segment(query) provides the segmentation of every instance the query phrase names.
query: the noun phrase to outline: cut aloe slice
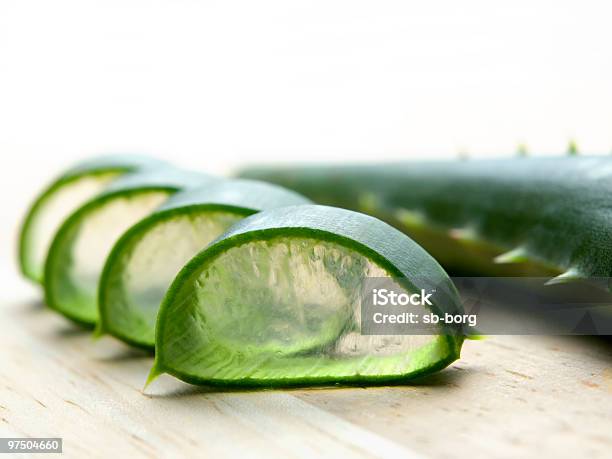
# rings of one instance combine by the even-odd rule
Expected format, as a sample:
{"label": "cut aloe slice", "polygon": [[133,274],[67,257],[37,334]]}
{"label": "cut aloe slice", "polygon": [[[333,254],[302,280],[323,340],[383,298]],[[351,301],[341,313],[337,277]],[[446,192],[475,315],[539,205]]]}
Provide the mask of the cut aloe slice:
{"label": "cut aloe slice", "polygon": [[154,159],[142,156],[118,155],[100,157],[79,163],[59,177],[42,191],[28,211],[21,228],[19,246],[19,260],[20,268],[24,276],[37,283],[43,283],[44,263],[48,249],[54,235],[61,224],[70,214],[84,203],[104,189],[109,183],[126,173],[166,164]]}
{"label": "cut aloe slice", "polygon": [[305,205],[276,209],[259,213],[244,219],[191,260],[178,274],[162,302],[156,328],[156,360],[148,381],[163,373],[169,373],[185,381],[197,384],[250,385],[276,386],[318,383],[380,382],[406,379],[443,368],[458,358],[463,337],[440,327],[440,334],[367,336],[360,334],[360,294],[367,277],[394,277],[408,293],[434,285],[446,292],[430,310],[435,314],[462,312],[460,300],[453,284],[436,261],[408,237],[381,221],[366,215],[331,207]]}
{"label": "cut aloe slice", "polygon": [[125,230],[150,213],[161,204],[172,194],[182,189],[199,186],[213,179],[201,174],[169,168],[158,168],[124,176],[110,184],[103,192],[87,202],[68,217],[57,232],[51,244],[45,265],[45,298],[49,307],[80,323],[94,325],[98,319],[97,298],[98,280],[106,258],[114,243]]}
{"label": "cut aloe slice", "polygon": [[308,203],[309,200],[294,192],[262,182],[246,180],[227,180],[207,185],[201,188],[180,192],[174,195],[159,209],[133,226],[121,236],[108,256],[100,281],[98,293],[99,319],[97,333],[108,333],[131,344],[152,349],[155,343],[155,323],[159,306],[168,287],[180,269],[196,254],[235,223],[249,215],[266,209]]}

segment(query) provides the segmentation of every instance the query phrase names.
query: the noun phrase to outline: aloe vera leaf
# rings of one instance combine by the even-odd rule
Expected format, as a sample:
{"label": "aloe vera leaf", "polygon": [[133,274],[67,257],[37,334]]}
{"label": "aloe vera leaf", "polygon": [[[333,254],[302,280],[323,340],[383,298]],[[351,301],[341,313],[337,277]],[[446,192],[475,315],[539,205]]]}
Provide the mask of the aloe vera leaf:
{"label": "aloe vera leaf", "polygon": [[456,313],[463,310],[455,287],[436,261],[408,237],[378,219],[348,210],[322,206],[303,205],[274,209],[255,214],[241,221],[192,259],[179,273],[168,290],[159,311],[156,330],[156,359],[148,382],[161,373],[168,373],[190,383],[203,384],[282,386],[296,384],[334,383],[378,383],[406,379],[444,368],[459,357],[463,336],[440,327],[440,334],[423,336],[366,336],[360,334],[359,294],[367,277],[394,277],[407,292],[435,286],[445,292],[430,310],[437,315],[444,311]]}
{"label": "aloe vera leaf", "polygon": [[153,349],[155,342],[155,323],[159,306],[168,287],[180,269],[195,255],[239,220],[260,211],[273,208],[308,203],[308,199],[292,191],[268,183],[248,180],[225,180],[177,193],[157,210],[134,225],[118,239],[107,258],[100,280],[98,294],[99,319],[97,332],[110,334],[130,344]]}
{"label": "aloe vera leaf", "polygon": [[[612,159],[604,157],[573,157],[556,158],[523,158],[368,165],[270,168],[256,168],[244,171],[241,175],[270,181],[296,190],[318,202],[363,210],[386,220],[409,234],[444,265],[447,269],[491,275],[512,275],[553,276],[562,275],[560,279],[612,276],[612,213],[609,206],[612,193]],[[522,262],[508,263],[494,263],[495,258],[506,252],[520,249]],[[456,228],[470,228],[472,239],[452,238]],[[397,217],[400,210],[420,217],[404,223]]]}
{"label": "aloe vera leaf", "polygon": [[129,155],[107,155],[81,162],[71,168],[58,177],[41,192],[30,207],[21,226],[19,244],[19,267],[25,277],[39,284],[43,284],[44,263],[49,246],[55,233],[66,217],[89,199],[100,192],[114,180],[127,173],[159,166],[166,163],[145,156]]}
{"label": "aloe vera leaf", "polygon": [[152,212],[172,194],[183,189],[199,186],[214,179],[202,174],[167,167],[146,170],[124,176],[114,181],[102,192],[82,205],[65,220],[56,234],[50,246],[45,265],[45,298],[48,306],[75,321],[85,325],[94,325],[98,319],[97,300],[97,289],[99,277],[106,258],[116,239],[129,227]]}

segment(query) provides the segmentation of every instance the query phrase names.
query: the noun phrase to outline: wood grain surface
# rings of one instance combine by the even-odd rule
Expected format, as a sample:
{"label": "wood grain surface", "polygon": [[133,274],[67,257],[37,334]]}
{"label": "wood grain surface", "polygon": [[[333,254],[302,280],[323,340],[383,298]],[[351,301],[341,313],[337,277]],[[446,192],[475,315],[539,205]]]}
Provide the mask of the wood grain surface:
{"label": "wood grain surface", "polygon": [[282,390],[228,391],[190,386],[164,375],[143,393],[142,387],[153,359],[108,337],[95,342],[89,333],[43,307],[38,290],[21,282],[9,267],[1,270],[2,286],[0,313],[0,437],[63,437],[65,457],[331,457],[508,457],[610,457],[612,449],[612,343],[592,338],[517,336],[498,336],[466,343],[461,360],[440,373],[404,386],[361,388],[326,388]]}

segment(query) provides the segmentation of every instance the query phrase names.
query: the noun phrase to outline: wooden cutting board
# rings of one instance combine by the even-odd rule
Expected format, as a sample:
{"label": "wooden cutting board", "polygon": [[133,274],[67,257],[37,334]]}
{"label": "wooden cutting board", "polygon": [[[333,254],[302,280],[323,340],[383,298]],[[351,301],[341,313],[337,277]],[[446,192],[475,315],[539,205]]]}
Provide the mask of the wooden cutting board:
{"label": "wooden cutting board", "polygon": [[143,393],[142,386],[152,362],[151,357],[108,338],[94,342],[89,333],[48,310],[36,298],[41,295],[5,268],[2,272],[2,292],[0,308],[0,437],[62,437],[65,457],[241,457],[465,457],[471,459],[481,457],[610,457],[612,446],[612,343],[592,338],[517,336],[498,336],[466,343],[461,360],[442,372],[407,386],[363,388],[327,388],[280,390],[230,391],[193,387],[164,375]]}

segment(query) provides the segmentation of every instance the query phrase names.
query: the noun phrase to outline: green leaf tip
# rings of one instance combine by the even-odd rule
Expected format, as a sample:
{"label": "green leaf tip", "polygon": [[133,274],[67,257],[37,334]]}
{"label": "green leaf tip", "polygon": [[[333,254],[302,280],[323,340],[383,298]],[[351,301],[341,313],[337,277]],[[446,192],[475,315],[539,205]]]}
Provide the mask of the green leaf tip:
{"label": "green leaf tip", "polygon": [[143,387],[143,391],[145,391],[150,384],[158,377],[162,374],[165,373],[161,366],[156,359],[150,371],[146,381]]}
{"label": "green leaf tip", "polygon": [[103,325],[102,325],[101,321],[98,321],[95,327],[92,335],[92,339],[96,341],[103,337],[106,333],[106,332]]}
{"label": "green leaf tip", "polygon": [[570,140],[568,144],[567,151],[566,150],[567,155],[571,156],[575,156],[579,154],[579,149],[576,142],[574,140]]}
{"label": "green leaf tip", "polygon": [[588,278],[583,274],[576,268],[571,268],[559,275],[548,280],[544,285],[554,285],[580,281]]}
{"label": "green leaf tip", "polygon": [[518,247],[507,252],[501,254],[495,257],[493,261],[497,264],[504,264],[521,263],[529,261],[529,254],[525,248],[521,247]]}

